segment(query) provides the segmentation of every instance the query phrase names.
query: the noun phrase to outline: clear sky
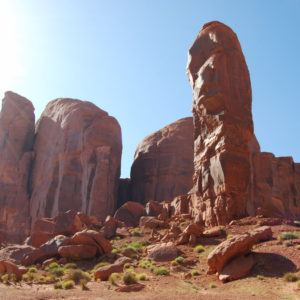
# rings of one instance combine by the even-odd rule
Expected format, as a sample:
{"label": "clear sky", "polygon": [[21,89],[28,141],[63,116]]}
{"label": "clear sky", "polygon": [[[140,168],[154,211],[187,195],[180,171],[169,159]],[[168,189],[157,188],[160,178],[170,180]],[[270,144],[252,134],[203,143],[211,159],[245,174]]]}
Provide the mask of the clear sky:
{"label": "clear sky", "polygon": [[250,71],[253,95],[253,112],[255,131],[263,151],[273,152],[278,156],[292,155],[296,163],[300,161],[300,0],[123,0],[0,0],[0,96],[7,90],[12,90],[31,100],[35,106],[37,119],[50,100],[60,97],[69,97],[91,101],[117,119],[121,125],[123,138],[122,177],[128,177],[135,150],[139,142],[147,135],[183,117],[191,116],[192,92],[185,73],[187,58],[187,52],[204,23],[214,20],[220,21],[231,27],[238,35]]}

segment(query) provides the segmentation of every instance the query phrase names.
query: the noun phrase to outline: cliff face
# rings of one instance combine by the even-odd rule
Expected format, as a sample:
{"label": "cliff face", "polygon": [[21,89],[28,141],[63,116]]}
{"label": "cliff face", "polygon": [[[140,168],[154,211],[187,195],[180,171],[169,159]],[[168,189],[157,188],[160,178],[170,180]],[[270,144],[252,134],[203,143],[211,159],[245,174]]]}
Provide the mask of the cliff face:
{"label": "cliff face", "polygon": [[193,162],[193,125],[192,118],[188,117],[177,121],[148,136],[139,144],[135,153],[134,161],[131,169],[132,201],[138,202],[145,204],[150,200],[159,201],[172,201],[174,197],[187,193],[192,186]]}
{"label": "cliff face", "polygon": [[298,164],[294,164],[290,158],[275,158],[270,154],[260,153],[259,146],[254,135],[251,108],[251,87],[248,69],[238,40],[234,32],[224,24],[217,22],[210,22],[203,27],[189,51],[187,70],[187,74],[193,90],[194,142],[194,168],[193,187],[190,193],[191,209],[198,221],[210,226],[227,223],[231,220],[248,214],[253,215],[258,211],[270,216],[299,216],[299,169]]}
{"label": "cliff face", "polygon": [[52,217],[63,211],[71,209],[83,212],[89,215],[95,215],[103,220],[109,214],[113,214],[116,207],[116,203],[122,146],[120,126],[115,119],[91,103],[72,99],[57,99],[49,103],[39,119],[36,128],[36,136],[34,146],[35,158],[33,166],[31,185],[31,191],[30,212],[33,219],[37,217]]}
{"label": "cliff face", "polygon": [[21,242],[24,237],[29,233],[29,203],[28,184],[31,164],[33,156],[32,148],[34,135],[34,124],[35,120],[33,104],[25,98],[11,92],[7,92],[2,102],[2,109],[0,115],[0,242],[5,240],[11,242]]}

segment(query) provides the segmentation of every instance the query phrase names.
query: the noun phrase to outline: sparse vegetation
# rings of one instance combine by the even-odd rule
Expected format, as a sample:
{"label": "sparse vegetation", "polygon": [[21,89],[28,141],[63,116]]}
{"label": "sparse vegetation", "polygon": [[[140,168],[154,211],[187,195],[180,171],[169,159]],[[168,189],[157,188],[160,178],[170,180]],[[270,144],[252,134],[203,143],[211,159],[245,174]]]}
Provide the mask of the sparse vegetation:
{"label": "sparse vegetation", "polygon": [[297,274],[289,272],[289,273],[284,274],[283,279],[288,282],[294,282],[298,280]]}
{"label": "sparse vegetation", "polygon": [[226,238],[228,240],[232,238],[233,237],[235,236],[232,234],[228,234]]}
{"label": "sparse vegetation", "polygon": [[293,232],[282,232],[278,235],[277,239],[280,241],[287,240],[295,239],[299,238],[300,235],[299,232],[295,231]]}
{"label": "sparse vegetation", "polygon": [[28,268],[28,272],[31,273],[36,273],[37,272],[37,268],[34,266],[32,266]]}
{"label": "sparse vegetation", "polygon": [[197,245],[194,249],[195,252],[200,253],[205,251],[205,248],[201,245]]}
{"label": "sparse vegetation", "polygon": [[199,276],[200,274],[201,273],[197,270],[192,270],[191,273],[192,276]]}
{"label": "sparse vegetation", "polygon": [[149,280],[149,276],[145,273],[140,273],[142,274],[137,274],[137,279],[143,281],[148,281]]}
{"label": "sparse vegetation", "polygon": [[262,280],[264,280],[264,276],[262,275],[257,275],[257,279]]}
{"label": "sparse vegetation", "polygon": [[116,280],[120,278],[121,275],[118,273],[113,273],[109,276],[109,280],[111,284],[115,285],[116,284]]}
{"label": "sparse vegetation", "polygon": [[292,243],[289,241],[284,241],[283,244],[284,247],[288,247],[292,246]]}
{"label": "sparse vegetation", "polygon": [[131,264],[129,263],[125,263],[124,266],[125,269],[129,269],[131,266]]}
{"label": "sparse vegetation", "polygon": [[66,281],[62,283],[62,287],[65,289],[70,289],[74,288],[75,284],[73,280],[69,280],[67,281]]}
{"label": "sparse vegetation", "polygon": [[90,275],[89,277],[88,273],[81,271],[83,270],[77,269],[70,269],[66,274],[64,277],[64,280],[71,280],[77,285],[79,284],[81,280],[85,280],[86,282],[90,281]]}
{"label": "sparse vegetation", "polygon": [[169,275],[169,270],[167,268],[163,267],[157,267],[159,268],[154,268],[153,273],[154,271],[155,276],[156,275],[164,276]]}
{"label": "sparse vegetation", "polygon": [[300,279],[299,281],[298,279],[297,284],[298,289],[300,289]]}
{"label": "sparse vegetation", "polygon": [[218,286],[214,283],[210,283],[209,286],[211,288],[216,288]]}
{"label": "sparse vegetation", "polygon": [[127,285],[133,284],[137,282],[137,280],[136,273],[135,273],[131,271],[127,272],[123,275],[123,282]]}
{"label": "sparse vegetation", "polygon": [[178,263],[182,263],[184,259],[184,257],[180,256],[176,258],[175,258],[174,262],[175,261]]}
{"label": "sparse vegetation", "polygon": [[76,269],[77,268],[77,264],[75,263],[68,263],[63,267],[66,269]]}
{"label": "sparse vegetation", "polygon": [[155,262],[153,261],[142,259],[141,259],[139,263],[138,267],[146,269],[147,268],[151,268],[154,264],[155,266]]}
{"label": "sparse vegetation", "polygon": [[62,283],[63,282],[59,281],[55,283],[54,286],[55,289],[62,289],[63,287]]}

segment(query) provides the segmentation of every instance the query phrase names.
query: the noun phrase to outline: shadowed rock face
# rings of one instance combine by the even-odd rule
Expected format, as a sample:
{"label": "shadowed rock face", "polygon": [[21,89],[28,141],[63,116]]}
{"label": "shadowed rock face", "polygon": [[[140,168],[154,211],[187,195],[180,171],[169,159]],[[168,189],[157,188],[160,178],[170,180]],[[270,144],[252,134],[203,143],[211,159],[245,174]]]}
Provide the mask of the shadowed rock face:
{"label": "shadowed rock face", "polygon": [[236,35],[230,28],[218,22],[210,22],[203,27],[189,51],[187,74],[193,90],[194,140],[194,165],[195,171],[193,181],[193,204],[207,225],[225,224],[232,219],[245,215],[245,205],[248,194],[248,187],[250,176],[250,165],[249,158],[250,152],[248,144],[253,138],[253,127],[251,109],[251,87],[248,69]]}
{"label": "shadowed rock face", "polygon": [[34,124],[35,120],[33,104],[25,98],[11,92],[6,92],[2,104],[2,109],[0,115],[0,209],[0,241],[5,240],[11,242],[21,242],[25,235],[29,233],[29,204],[28,183],[31,163],[33,156],[32,148],[34,135]]}
{"label": "shadowed rock face", "polygon": [[290,157],[275,158],[271,153],[261,153],[258,143],[253,132],[253,126],[251,110],[251,87],[248,69],[238,40],[234,32],[224,24],[217,22],[210,22],[203,27],[189,51],[187,70],[187,74],[193,90],[194,140],[194,168],[193,187],[190,192],[191,210],[199,222],[203,222],[208,226],[228,223],[230,220],[248,215],[262,214],[266,216],[274,216],[300,218],[300,183],[299,164],[295,164]]}
{"label": "shadowed rock face", "polygon": [[131,169],[132,201],[138,202],[145,204],[150,200],[159,201],[172,201],[174,197],[187,193],[192,186],[193,164],[193,122],[191,116],[177,121],[148,136],[139,144],[135,153],[134,162]]}
{"label": "shadowed rock face", "polygon": [[95,215],[103,220],[109,214],[113,214],[116,204],[122,145],[120,127],[117,121],[92,103],[71,99],[57,99],[52,101],[47,105],[36,126],[36,137],[34,145],[35,157],[32,174],[30,212],[33,219],[37,217],[52,217],[61,212],[71,209],[84,212],[89,215]]}

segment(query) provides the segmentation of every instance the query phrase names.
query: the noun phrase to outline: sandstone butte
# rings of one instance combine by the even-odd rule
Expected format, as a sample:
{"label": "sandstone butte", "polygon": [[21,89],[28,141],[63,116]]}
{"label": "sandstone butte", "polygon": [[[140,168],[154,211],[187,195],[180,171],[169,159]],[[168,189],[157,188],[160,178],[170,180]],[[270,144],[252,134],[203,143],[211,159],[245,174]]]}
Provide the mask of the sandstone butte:
{"label": "sandstone butte", "polygon": [[187,74],[193,90],[194,146],[194,166],[193,187],[189,194],[191,209],[196,220],[208,226],[227,224],[230,220],[250,215],[276,216],[290,218],[300,218],[300,164],[294,163],[292,157],[281,157],[277,158],[271,153],[260,152],[260,148],[254,134],[251,108],[252,100],[250,78],[249,73],[242,50],[236,35],[228,26],[216,21],[204,25],[190,49],[188,55]]}
{"label": "sandstone butte", "polygon": [[34,120],[34,108],[30,101],[12,92],[7,92],[3,100],[0,118],[0,235],[0,241],[20,242],[29,235],[30,229],[36,218],[57,216],[61,212],[71,209],[86,213],[88,215],[95,215],[103,222],[108,214],[113,214],[116,208],[118,184],[120,173],[120,166],[122,146],[121,131],[118,121],[91,103],[72,99],[57,99],[50,102],[45,109],[35,127]]}
{"label": "sandstone butte", "polygon": [[132,200],[144,204],[151,200],[160,202],[164,201],[171,202],[177,196],[187,193],[192,188],[193,165],[193,121],[191,117],[187,117],[179,120],[149,135],[140,142],[136,150],[131,170],[132,192]]}

